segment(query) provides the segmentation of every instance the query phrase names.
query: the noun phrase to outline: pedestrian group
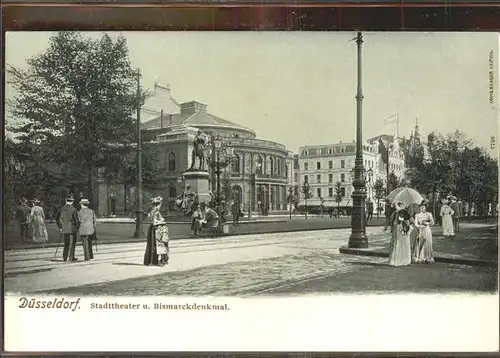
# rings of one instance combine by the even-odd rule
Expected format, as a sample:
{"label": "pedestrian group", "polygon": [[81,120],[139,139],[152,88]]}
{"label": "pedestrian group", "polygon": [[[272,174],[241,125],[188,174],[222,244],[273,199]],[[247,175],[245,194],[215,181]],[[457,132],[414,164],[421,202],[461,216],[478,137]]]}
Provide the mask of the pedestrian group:
{"label": "pedestrian group", "polygon": [[[389,218],[384,229],[385,231],[389,225],[391,229],[391,239],[389,261],[389,265],[394,266],[406,266],[412,263],[434,263],[433,248],[433,238],[431,228],[435,223],[433,215],[427,211],[427,202],[423,201],[419,206],[419,211],[413,214],[411,208],[403,203],[399,202],[394,203],[387,214]],[[453,238],[459,229],[459,221],[461,214],[460,206],[455,196],[448,196],[443,202],[440,212],[442,223],[442,230],[444,238]]]}
{"label": "pedestrian group", "polygon": [[[97,242],[96,231],[96,217],[94,211],[87,207],[90,203],[88,199],[82,198],[79,203],[80,208],[75,207],[74,196],[70,195],[65,198],[65,204],[58,209],[55,215],[55,220],[61,234],[56,251],[56,256],[61,240],[63,240],[63,250],[62,257],[64,261],[73,262],[78,260],[75,256],[76,243],[79,235],[82,244],[85,262],[94,258],[92,246],[93,243]],[[41,244],[49,242],[48,232],[45,222],[46,218],[40,200],[36,198],[32,200],[32,204],[31,209],[28,205],[28,199],[22,198],[16,212],[16,217],[19,223],[22,240],[27,243],[31,242]]]}

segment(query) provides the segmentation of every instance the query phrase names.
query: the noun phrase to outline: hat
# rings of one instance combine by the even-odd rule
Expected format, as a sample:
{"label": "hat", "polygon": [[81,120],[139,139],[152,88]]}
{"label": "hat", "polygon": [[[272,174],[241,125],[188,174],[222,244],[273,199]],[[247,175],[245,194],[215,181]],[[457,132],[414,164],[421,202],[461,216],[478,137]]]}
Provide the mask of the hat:
{"label": "hat", "polygon": [[157,203],[161,203],[163,200],[164,199],[160,196],[156,196],[158,197],[154,197],[152,200],[153,205],[154,204]]}
{"label": "hat", "polygon": [[37,198],[35,198],[31,201],[35,204],[40,203],[40,200]]}
{"label": "hat", "polygon": [[88,199],[83,198],[80,200],[80,204],[82,204],[86,205],[90,203]]}
{"label": "hat", "polygon": [[74,201],[74,199],[73,195],[69,195],[64,199],[67,201]]}

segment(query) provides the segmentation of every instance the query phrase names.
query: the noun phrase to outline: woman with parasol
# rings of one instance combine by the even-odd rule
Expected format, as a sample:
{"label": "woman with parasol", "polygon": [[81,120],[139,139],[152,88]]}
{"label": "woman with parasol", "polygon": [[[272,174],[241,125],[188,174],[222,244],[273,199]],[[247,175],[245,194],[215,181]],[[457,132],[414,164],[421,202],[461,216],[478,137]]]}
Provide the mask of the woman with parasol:
{"label": "woman with parasol", "polygon": [[409,234],[413,220],[408,212],[404,203],[399,202],[395,204],[395,210],[392,214],[390,220],[392,237],[391,238],[391,243],[389,259],[389,265],[394,266],[406,266],[411,264],[411,251],[410,238]]}
{"label": "woman with parasol", "polygon": [[434,220],[433,215],[429,212],[427,212],[425,203],[420,204],[420,213],[415,214],[415,225],[418,230],[418,235],[415,244],[413,252],[413,258],[414,262],[419,263],[434,263],[432,244],[432,237],[431,226],[434,225]]}
{"label": "woman with parasol", "polygon": [[388,199],[394,204],[395,210],[390,217],[391,235],[392,233],[389,260],[389,265],[394,266],[406,266],[411,264],[411,253],[410,232],[414,223],[412,216],[408,211],[408,207],[414,204],[423,202],[423,197],[416,191],[407,187],[396,189],[388,195]]}

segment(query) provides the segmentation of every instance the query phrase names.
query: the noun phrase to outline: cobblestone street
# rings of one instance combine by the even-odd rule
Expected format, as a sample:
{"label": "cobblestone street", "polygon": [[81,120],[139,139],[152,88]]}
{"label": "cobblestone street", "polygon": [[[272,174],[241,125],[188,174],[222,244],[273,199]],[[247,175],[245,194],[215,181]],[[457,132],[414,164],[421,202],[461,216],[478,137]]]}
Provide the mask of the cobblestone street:
{"label": "cobblestone street", "polygon": [[[141,264],[144,244],[132,243],[116,245],[105,245],[92,262],[66,263],[52,260],[52,250],[44,249],[6,252],[6,287],[8,292],[23,292],[70,295],[155,296],[185,295],[250,296],[265,294],[284,294],[389,291],[403,291],[436,293],[449,291],[490,292],[496,289],[497,269],[446,264],[418,265],[402,268],[391,268],[386,265],[387,258],[356,256],[339,254],[339,247],[347,243],[350,229],[239,236],[221,239],[180,240],[171,242],[171,263],[165,267],[146,267]],[[368,228],[370,245],[374,247],[386,244],[389,235],[380,228]],[[436,237],[436,247],[440,247],[442,238]]]}

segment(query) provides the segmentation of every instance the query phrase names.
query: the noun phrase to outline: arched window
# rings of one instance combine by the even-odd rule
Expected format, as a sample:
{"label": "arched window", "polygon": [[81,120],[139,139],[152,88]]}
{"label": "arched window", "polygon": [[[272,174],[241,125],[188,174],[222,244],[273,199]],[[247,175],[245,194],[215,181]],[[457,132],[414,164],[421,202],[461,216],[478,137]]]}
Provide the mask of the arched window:
{"label": "arched window", "polygon": [[176,198],[177,196],[177,192],[176,187],[172,186],[170,186],[169,191],[169,197],[172,198]]}
{"label": "arched window", "polygon": [[285,164],[285,177],[288,178],[288,165]]}
{"label": "arched window", "polygon": [[171,173],[172,172],[176,170],[176,165],[175,154],[171,152],[168,156],[168,169]]}
{"label": "arched window", "polygon": [[234,158],[232,159],[231,166],[231,172],[234,173],[240,173],[240,158],[238,155],[234,155]]}
{"label": "arched window", "polygon": [[280,176],[281,174],[281,163],[280,158],[277,158],[276,161],[276,175]]}
{"label": "arched window", "polygon": [[231,199],[237,201],[241,206],[243,198],[242,195],[242,190],[240,186],[236,185],[232,187]]}
{"label": "arched window", "polygon": [[255,161],[255,173],[258,174],[262,174],[263,170],[263,160],[261,156],[259,155],[257,155]]}

